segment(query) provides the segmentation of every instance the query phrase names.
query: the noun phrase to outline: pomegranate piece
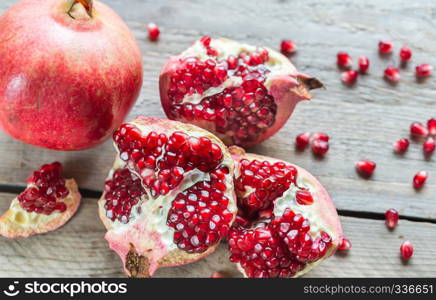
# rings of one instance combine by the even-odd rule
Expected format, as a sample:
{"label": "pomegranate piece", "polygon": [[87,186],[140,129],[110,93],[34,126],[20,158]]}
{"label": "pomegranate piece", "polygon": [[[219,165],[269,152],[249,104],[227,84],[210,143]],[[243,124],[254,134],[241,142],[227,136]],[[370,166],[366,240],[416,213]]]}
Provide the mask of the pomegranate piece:
{"label": "pomegranate piece", "polygon": [[159,28],[156,24],[152,23],[147,24],[148,36],[151,41],[155,41],[159,38],[160,32]]}
{"label": "pomegranate piece", "polygon": [[432,155],[435,150],[436,146],[436,145],[435,141],[433,137],[428,137],[424,143],[423,146],[423,151],[424,155],[428,156]]}
{"label": "pomegranate piece", "polygon": [[280,45],[280,49],[282,53],[288,55],[296,52],[297,48],[295,44],[292,40],[283,40]]}
{"label": "pomegranate piece", "polygon": [[357,80],[358,76],[358,72],[354,70],[350,70],[343,72],[341,75],[341,81],[346,84],[350,85],[354,84]]}
{"label": "pomegranate piece", "polygon": [[410,144],[409,140],[405,138],[404,138],[395,142],[393,146],[395,152],[401,154],[407,151]]}
{"label": "pomegranate piece", "polygon": [[413,179],[413,187],[416,189],[421,189],[424,185],[428,177],[428,172],[423,170],[421,171],[420,171],[416,174],[415,175]]}
{"label": "pomegranate piece", "polygon": [[407,260],[409,260],[413,255],[414,250],[413,246],[410,241],[406,240],[407,241],[404,241],[400,247],[400,252],[402,259]]}
{"label": "pomegranate piece", "polygon": [[417,66],[416,67],[415,69],[416,75],[419,79],[420,78],[430,77],[432,73],[433,69],[432,65],[428,64],[421,64]]}
{"label": "pomegranate piece", "polygon": [[232,180],[234,163],[225,145],[214,135],[198,127],[174,121],[152,118],[140,117],[133,121],[122,125],[113,134],[114,143],[118,153],[113,169],[109,174],[102,197],[99,202],[99,215],[108,231],[105,236],[110,246],[121,258],[124,263],[126,272],[133,277],[150,277],[158,268],[189,263],[208,255],[213,252],[221,240],[227,236],[236,214],[236,202]]}
{"label": "pomegranate piece", "polygon": [[[338,246],[342,235],[342,231],[337,213],[330,198],[325,190],[313,176],[303,169],[283,161],[253,154],[246,154],[243,149],[231,146],[230,150],[236,162],[235,185],[239,210],[238,214],[244,222],[235,222],[230,231],[228,239],[230,254],[230,261],[235,262],[246,277],[297,277],[307,272],[311,267],[333,254]],[[262,213],[269,210],[268,214]]]}
{"label": "pomegranate piece", "polygon": [[359,57],[358,61],[359,71],[362,73],[366,73],[369,68],[370,63],[368,57],[362,56],[363,57]]}
{"label": "pomegranate piece", "polygon": [[436,119],[432,118],[427,121],[427,125],[428,133],[429,134],[433,136],[436,136]]}
{"label": "pomegranate piece", "polygon": [[24,237],[28,237],[32,235],[44,233],[55,230],[65,224],[77,210],[81,197],[74,179],[65,180],[62,176],[62,165],[57,162],[50,164],[46,164],[29,176],[27,180],[27,188],[14,199],[11,204],[9,210],[4,213],[0,218],[0,235],[10,238]]}
{"label": "pomegranate piece", "polygon": [[274,134],[283,126],[294,110],[299,101],[311,99],[309,90],[323,86],[318,80],[298,72],[286,57],[279,53],[267,48],[260,48],[225,39],[213,39],[207,36],[202,38],[180,55],[170,58],[164,66],[160,76],[160,93],[162,105],[168,118],[194,124],[213,132],[228,145],[235,144],[247,147],[258,144]]}
{"label": "pomegranate piece", "polygon": [[308,146],[310,137],[310,132],[305,132],[296,136],[295,141],[295,145],[297,149],[301,151],[305,149]]}
{"label": "pomegranate piece", "polygon": [[400,50],[399,57],[400,55],[400,60],[403,62],[407,62],[411,59],[412,55],[412,53],[411,49],[407,46],[403,46]]}
{"label": "pomegranate piece", "polygon": [[390,229],[394,229],[397,225],[398,224],[399,216],[398,212],[394,209],[390,209],[385,212],[385,220],[386,226]]}
{"label": "pomegranate piece", "polygon": [[398,69],[392,66],[385,69],[384,74],[385,79],[392,83],[397,83],[400,79],[400,73]]}
{"label": "pomegranate piece", "polygon": [[349,239],[348,239],[344,237],[343,237],[339,245],[337,250],[340,251],[347,251],[351,249],[352,245]]}
{"label": "pomegranate piece", "polygon": [[339,52],[337,55],[337,63],[338,67],[346,69],[351,68],[352,64],[352,60],[349,54],[345,52]]}
{"label": "pomegranate piece", "polygon": [[410,126],[410,133],[412,136],[419,137],[426,137],[428,134],[429,133],[427,127],[425,127],[422,123],[418,122],[413,122]]}
{"label": "pomegranate piece", "polygon": [[360,160],[355,164],[356,170],[360,175],[364,177],[368,177],[372,176],[373,172],[374,172],[376,167],[376,163],[372,161],[368,160]]}
{"label": "pomegranate piece", "polygon": [[385,41],[380,41],[378,45],[379,51],[382,54],[390,54],[393,50],[393,44],[389,41],[383,40]]}

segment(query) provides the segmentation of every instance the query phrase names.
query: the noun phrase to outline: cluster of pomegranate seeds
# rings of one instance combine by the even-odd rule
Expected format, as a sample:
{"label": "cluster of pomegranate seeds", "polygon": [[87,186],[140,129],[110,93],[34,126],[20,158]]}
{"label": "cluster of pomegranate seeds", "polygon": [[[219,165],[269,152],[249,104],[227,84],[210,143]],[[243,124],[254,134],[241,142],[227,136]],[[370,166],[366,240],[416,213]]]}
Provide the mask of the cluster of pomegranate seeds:
{"label": "cluster of pomegranate seeds", "polygon": [[368,58],[364,56],[360,57],[359,56],[358,63],[358,67],[360,72],[362,73],[366,73],[369,68],[370,63]]}
{"label": "cluster of pomegranate seeds", "polygon": [[[167,95],[173,104],[172,110],[173,118],[183,118],[187,120],[199,119],[215,123],[215,130],[219,133],[233,136],[233,143],[238,144],[244,142],[257,140],[261,134],[274,124],[277,107],[272,96],[268,92],[264,84],[266,74],[270,72],[265,63],[270,59],[267,49],[260,49],[252,53],[242,52],[237,57],[229,56],[223,60],[212,56],[204,61],[193,57],[184,58],[180,67],[170,79],[170,87]],[[195,94],[201,95],[209,89],[219,86],[231,76],[241,77],[242,81],[241,86],[225,88],[222,92],[216,93],[208,97],[204,97],[200,103],[195,104],[184,101]],[[202,43],[208,49],[211,37],[207,37]]]}
{"label": "cluster of pomegranate seeds", "polygon": [[22,208],[29,212],[39,213],[48,215],[55,211],[64,212],[67,208],[65,203],[60,200],[68,196],[69,192],[65,184],[65,180],[62,176],[62,165],[58,162],[54,162],[54,163],[41,166],[39,170],[35,171],[28,177],[27,181],[30,186],[18,196],[18,200]]}
{"label": "cluster of pomegranate seeds", "polygon": [[423,145],[423,152],[425,156],[431,156],[436,148],[436,144],[435,140],[436,134],[436,119],[432,118],[427,121],[427,126],[419,122],[413,122],[410,126],[410,132],[411,136],[420,139],[425,138]]}
{"label": "cluster of pomegranate seeds", "polygon": [[403,62],[408,62],[412,57],[412,53],[411,49],[407,46],[403,46],[400,50],[399,57],[400,55],[400,60]]}
{"label": "cluster of pomegranate seeds", "polygon": [[380,41],[378,45],[379,51],[382,54],[388,54],[392,53],[393,49],[393,45],[392,42],[384,40],[385,41]]}
{"label": "cluster of pomegranate seeds", "polygon": [[400,247],[400,251],[401,257],[405,260],[407,260],[411,258],[413,254],[414,248],[413,250],[413,246],[410,241],[406,240],[407,241],[404,241]]}
{"label": "cluster of pomegranate seeds", "polygon": [[124,169],[119,169],[115,171],[111,179],[105,182],[105,201],[106,216],[113,221],[117,220],[120,222],[125,224],[129,222],[131,215],[131,209],[140,202],[141,198],[145,193],[144,189],[142,188],[140,179],[126,168]]}
{"label": "cluster of pomegranate seeds", "polygon": [[397,226],[399,218],[399,213],[394,209],[390,209],[385,212],[385,221],[386,225],[389,229],[393,229]]}
{"label": "cluster of pomegranate seeds", "polygon": [[346,69],[351,68],[352,64],[352,60],[349,54],[345,52],[339,52],[337,55],[337,63],[338,67]]}
{"label": "cluster of pomegranate seeds", "polygon": [[343,237],[340,244],[339,243],[338,250],[341,251],[349,251],[347,250],[351,249],[352,245],[349,239],[348,239],[344,237]]}
{"label": "cluster of pomegranate seeds", "polygon": [[404,138],[395,142],[393,147],[395,152],[401,154],[407,151],[409,147],[410,143],[408,139]]}
{"label": "cluster of pomegranate seeds", "polygon": [[152,41],[156,41],[158,38],[160,34],[160,32],[159,28],[156,24],[152,23],[150,23],[147,25],[148,35],[149,39]]}
{"label": "cluster of pomegranate seeds", "polygon": [[400,73],[398,68],[391,66],[390,66],[385,69],[384,74],[385,79],[392,83],[397,83],[400,79]]}
{"label": "cluster of pomegranate seeds", "polygon": [[421,171],[420,171],[416,174],[415,175],[413,179],[413,187],[416,189],[421,189],[424,185],[428,177],[428,172],[423,170]]}
{"label": "cluster of pomegranate seeds", "polygon": [[366,177],[370,177],[373,173],[374,172],[376,167],[376,163],[372,161],[368,160],[360,160],[355,164],[356,170],[361,176]]}
{"label": "cluster of pomegranate seeds", "polygon": [[235,263],[239,263],[244,270],[248,277],[291,277],[304,268],[307,263],[316,261],[324,256],[329,248],[332,241],[330,236],[326,233],[322,232],[316,237],[311,236],[310,232],[310,225],[309,221],[299,214],[295,214],[292,210],[286,209],[281,217],[275,218],[268,224],[260,223],[255,228],[247,229],[240,227],[232,227],[228,238],[231,255],[230,260]]}
{"label": "cluster of pomegranate seeds", "polygon": [[206,137],[194,137],[182,132],[174,132],[169,137],[164,134],[159,134],[152,131],[146,136],[142,136],[139,130],[135,125],[129,124],[123,124],[114,134],[113,138],[119,150],[121,159],[129,164],[140,176],[144,185],[149,188],[153,197],[160,195],[166,195],[169,191],[178,186],[184,177],[185,173],[191,170],[196,169],[207,173],[215,169],[220,165],[223,158],[223,154],[219,146]]}
{"label": "cluster of pomegranate seeds", "polygon": [[211,37],[209,36],[204,36],[200,38],[200,41],[205,48],[207,53],[207,55],[212,56],[217,56],[218,54],[217,50],[216,49],[211,47],[210,45],[211,41]]}
{"label": "cluster of pomegranate seeds", "polygon": [[284,54],[288,55],[296,52],[297,48],[295,44],[292,40],[283,40],[280,45],[280,51]]}
{"label": "cluster of pomegranate seeds", "polygon": [[[352,66],[352,60],[349,54],[345,52],[339,52],[337,55],[337,64],[339,68],[346,69],[350,69]],[[341,75],[341,81],[345,84],[349,85],[353,85],[357,80],[359,75],[359,72],[355,70],[346,70],[348,71],[344,71]],[[369,68],[370,63],[368,58],[364,56],[358,58],[358,70],[363,74],[367,72]]]}

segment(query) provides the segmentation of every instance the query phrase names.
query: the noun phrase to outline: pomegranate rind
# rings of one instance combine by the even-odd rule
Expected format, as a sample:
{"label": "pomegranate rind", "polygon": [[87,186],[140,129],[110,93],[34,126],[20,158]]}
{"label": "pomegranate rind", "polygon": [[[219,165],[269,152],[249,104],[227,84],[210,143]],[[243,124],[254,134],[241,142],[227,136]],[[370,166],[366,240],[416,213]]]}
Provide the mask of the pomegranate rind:
{"label": "pomegranate rind", "polygon": [[[168,209],[164,209],[169,205],[178,193],[185,189],[182,182],[179,189],[173,190],[169,194],[153,198],[148,194],[149,190],[145,188],[147,195],[143,195],[140,204],[142,213],[138,215],[127,224],[122,224],[117,220],[113,222],[106,216],[105,205],[105,191],[98,202],[100,218],[108,231],[105,236],[110,248],[120,256],[126,273],[132,277],[151,277],[158,268],[187,264],[196,261],[214,252],[219,242],[211,246],[205,251],[201,253],[189,253],[178,248],[172,240],[174,229],[166,225]],[[215,136],[206,130],[190,124],[156,118],[140,117],[130,123],[135,125],[145,135],[152,131],[169,135],[176,131],[181,131],[191,136],[206,137],[221,148],[223,155],[222,164],[229,168],[229,173],[226,177],[227,190],[224,194],[229,200],[228,210],[235,216],[237,212],[236,197],[233,186],[234,162],[226,146]],[[121,160],[118,152],[113,167],[107,179],[111,179],[115,170],[128,167],[127,163]],[[156,227],[166,231],[157,232]],[[139,176],[135,171],[129,168],[129,170]],[[148,214],[144,212],[154,212],[154,214]],[[167,197],[167,202],[161,201]],[[233,223],[234,217],[229,226]]]}
{"label": "pomegranate rind", "polygon": [[25,238],[37,234],[41,234],[56,230],[57,229],[67,223],[76,212],[80,204],[81,198],[77,184],[74,179],[67,179],[65,185],[69,192],[68,196],[60,200],[67,205],[65,212],[54,211],[48,215],[33,212],[30,213],[23,209],[18,201],[17,197],[12,200],[10,207],[0,218],[0,235],[1,235],[7,238]]}
{"label": "pomegranate rind", "polygon": [[[295,274],[293,277],[300,277],[321,263],[321,262],[335,253],[343,238],[343,232],[339,217],[333,202],[327,191],[317,179],[310,173],[306,170],[300,167],[285,161],[264,156],[255,154],[247,153],[242,148],[235,146],[229,147],[229,149],[236,163],[236,167],[241,159],[246,159],[250,161],[256,160],[263,161],[269,161],[270,163],[283,162],[296,168],[298,172],[298,177],[297,182],[299,181],[309,188],[314,201],[311,205],[300,205],[292,204],[293,200],[289,199],[289,206],[295,213],[301,213],[305,218],[310,210],[310,217],[308,219],[311,223],[311,225],[315,224],[319,229],[329,234],[332,239],[331,245],[324,256],[320,259],[314,262],[307,264],[305,268]],[[238,262],[237,267],[246,278],[248,276]],[[238,168],[235,173],[235,177],[238,177]],[[313,220],[313,216],[317,216],[317,220]]]}
{"label": "pomegranate rind", "polygon": [[[319,88],[323,86],[321,82],[310,76],[299,72],[286,56],[267,47],[262,47],[268,51],[269,57],[267,64],[275,70],[267,75],[264,85],[268,90],[270,95],[274,97],[275,102],[279,109],[277,111],[274,124],[270,127],[255,141],[247,141],[240,144],[240,146],[247,147],[253,146],[269,138],[285,125],[287,120],[292,114],[297,104],[301,101],[311,99],[310,89]],[[189,57],[196,57],[203,60],[208,58],[205,50],[200,41],[196,41],[192,46],[179,55],[171,57],[164,65],[161,71],[159,82],[160,97],[164,111],[168,118],[172,119],[172,114],[171,110],[172,102],[168,97],[168,93],[171,78],[180,65],[182,59]],[[252,52],[256,51],[257,47],[241,43],[224,38],[219,38],[211,40],[211,47],[219,49],[218,59],[229,54],[236,54],[242,51]],[[216,135],[227,145],[231,145],[235,144],[229,133],[224,134],[220,133],[215,130],[215,123],[211,121],[180,118],[176,120],[186,123],[190,123],[210,131]],[[216,91],[209,95],[208,91],[217,88],[207,89],[203,95],[197,95],[202,98],[218,93]],[[235,82],[227,86],[240,86],[240,83]]]}

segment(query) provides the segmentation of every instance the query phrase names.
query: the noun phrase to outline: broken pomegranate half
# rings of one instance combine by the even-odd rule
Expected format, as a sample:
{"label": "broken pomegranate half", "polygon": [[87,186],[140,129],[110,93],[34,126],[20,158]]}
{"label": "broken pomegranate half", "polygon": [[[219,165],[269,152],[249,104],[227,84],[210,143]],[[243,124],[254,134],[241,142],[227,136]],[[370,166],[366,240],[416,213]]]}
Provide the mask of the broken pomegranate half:
{"label": "broken pomegranate half", "polygon": [[81,197],[76,183],[74,179],[69,179],[65,180],[62,176],[62,165],[57,162],[44,165],[38,170],[33,172],[27,179],[27,188],[13,200],[9,208],[0,218],[0,235],[9,238],[28,237],[32,235],[44,233],[55,230],[65,224],[74,214],[77,210],[80,203]]}
{"label": "broken pomegranate half", "polygon": [[309,173],[304,169],[283,161],[253,154],[247,154],[240,147],[231,147],[230,150],[236,162],[235,173],[235,188],[238,201],[238,216],[229,234],[228,241],[231,254],[230,260],[235,263],[244,275],[248,277],[296,277],[305,273],[335,252],[343,237],[340,221],[335,208],[328,194],[321,184]]}
{"label": "broken pomegranate half", "polygon": [[111,247],[122,259],[126,272],[133,277],[149,277],[160,267],[185,264],[199,259],[213,252],[221,239],[227,236],[237,211],[233,182],[234,163],[225,145],[214,135],[193,125],[162,119],[140,117],[132,122],[123,124],[113,135],[115,147],[118,153],[113,167],[107,179],[104,192],[99,202],[99,215],[108,231],[105,237]]}
{"label": "broken pomegranate half", "polygon": [[294,110],[295,106],[301,101],[311,99],[310,90],[323,86],[317,79],[298,72],[289,60],[281,54],[268,48],[257,47],[222,38],[214,39],[204,36],[181,54],[175,57],[171,57],[163,67],[160,77],[160,94],[163,107],[168,118],[194,124],[212,132],[222,139],[227,145],[253,146],[265,140],[274,134],[283,126]]}

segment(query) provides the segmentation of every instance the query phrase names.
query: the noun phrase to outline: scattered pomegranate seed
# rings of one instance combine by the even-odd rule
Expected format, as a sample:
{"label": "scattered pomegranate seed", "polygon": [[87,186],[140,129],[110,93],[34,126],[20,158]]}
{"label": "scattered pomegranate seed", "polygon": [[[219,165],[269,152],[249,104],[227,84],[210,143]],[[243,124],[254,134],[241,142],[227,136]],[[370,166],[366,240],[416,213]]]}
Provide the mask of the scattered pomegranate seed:
{"label": "scattered pomegranate seed", "polygon": [[423,151],[426,156],[432,155],[436,147],[436,145],[435,141],[433,137],[428,137],[424,143],[423,146]]}
{"label": "scattered pomegranate seed", "polygon": [[410,144],[409,140],[405,138],[399,140],[394,143],[394,151],[398,153],[404,153],[408,148]]}
{"label": "scattered pomegranate seed", "polygon": [[212,278],[226,278],[227,276],[222,273],[218,272],[216,272],[212,274],[211,277]]}
{"label": "scattered pomegranate seed", "polygon": [[406,260],[410,259],[412,257],[414,249],[413,250],[413,245],[409,242],[411,241],[405,240],[400,247],[400,252],[403,259]]}
{"label": "scattered pomegranate seed", "polygon": [[341,75],[341,79],[343,83],[350,85],[355,83],[357,79],[358,75],[358,72],[354,70],[350,70],[343,72]]}
{"label": "scattered pomegranate seed", "polygon": [[391,66],[391,67],[386,68],[384,72],[384,77],[389,81],[393,83],[395,83],[399,81],[400,79],[400,73],[398,69],[396,68]]}
{"label": "scattered pomegranate seed", "polygon": [[329,136],[325,133],[321,132],[317,132],[312,135],[311,140],[313,140],[317,139],[321,140],[325,142],[329,142]]}
{"label": "scattered pomegranate seed", "polygon": [[427,122],[428,133],[433,136],[436,136],[436,119],[432,118],[433,119],[429,119]]}
{"label": "scattered pomegranate seed", "polygon": [[428,64],[421,64],[417,66],[416,67],[416,75],[418,78],[422,78],[431,76],[433,68],[432,65]]}
{"label": "scattered pomegranate seed", "polygon": [[422,123],[418,122],[413,122],[410,126],[410,133],[412,136],[423,137],[427,136],[428,134],[428,130]]}
{"label": "scattered pomegranate seed", "polygon": [[152,23],[150,23],[147,25],[148,35],[150,40],[155,41],[158,39],[160,32],[159,28],[156,24]]}
{"label": "scattered pomegranate seed", "polygon": [[396,227],[398,223],[399,217],[399,216],[398,212],[394,209],[390,209],[386,211],[385,216],[385,221],[388,228],[392,229]]}
{"label": "scattered pomegranate seed", "polygon": [[403,46],[400,51],[400,53],[399,55],[402,62],[406,62],[410,60],[412,56],[412,52],[410,48],[407,46]]}
{"label": "scattered pomegranate seed", "polygon": [[296,136],[295,141],[296,148],[299,150],[304,150],[307,146],[309,143],[310,136],[310,132],[305,132]]}
{"label": "scattered pomegranate seed", "polygon": [[364,56],[360,57],[359,57],[358,61],[359,71],[362,73],[366,73],[369,68],[369,65],[370,63],[368,58]]}
{"label": "scattered pomegranate seed", "polygon": [[309,205],[313,204],[314,200],[311,194],[308,190],[305,190],[301,189],[303,190],[298,190],[296,193],[296,200],[298,204],[303,205]]}
{"label": "scattered pomegranate seed", "polygon": [[380,41],[378,45],[379,49],[379,52],[382,54],[388,54],[392,52],[393,48],[393,44],[389,41]]}
{"label": "scattered pomegranate seed", "polygon": [[421,189],[424,185],[428,177],[428,172],[426,171],[420,171],[414,176],[413,181],[413,185],[415,189]]}
{"label": "scattered pomegranate seed", "polygon": [[327,152],[329,149],[329,137],[327,134],[320,132],[313,134],[310,140],[311,148],[314,154],[318,156],[324,156]]}
{"label": "scattered pomegranate seed", "polygon": [[341,251],[345,251],[351,249],[352,244],[351,244],[350,240],[344,237],[338,247],[338,250]]}
{"label": "scattered pomegranate seed", "polygon": [[291,54],[297,51],[295,50],[297,49],[295,43],[291,40],[283,40],[280,45],[281,52],[284,54]]}
{"label": "scattered pomegranate seed", "polygon": [[348,53],[344,52],[339,52],[337,55],[337,65],[341,68],[349,68],[352,66],[352,62],[351,58]]}
{"label": "scattered pomegranate seed", "polygon": [[373,162],[369,160],[359,160],[355,165],[357,172],[361,175],[365,177],[370,177],[373,173],[376,167],[376,163]]}

